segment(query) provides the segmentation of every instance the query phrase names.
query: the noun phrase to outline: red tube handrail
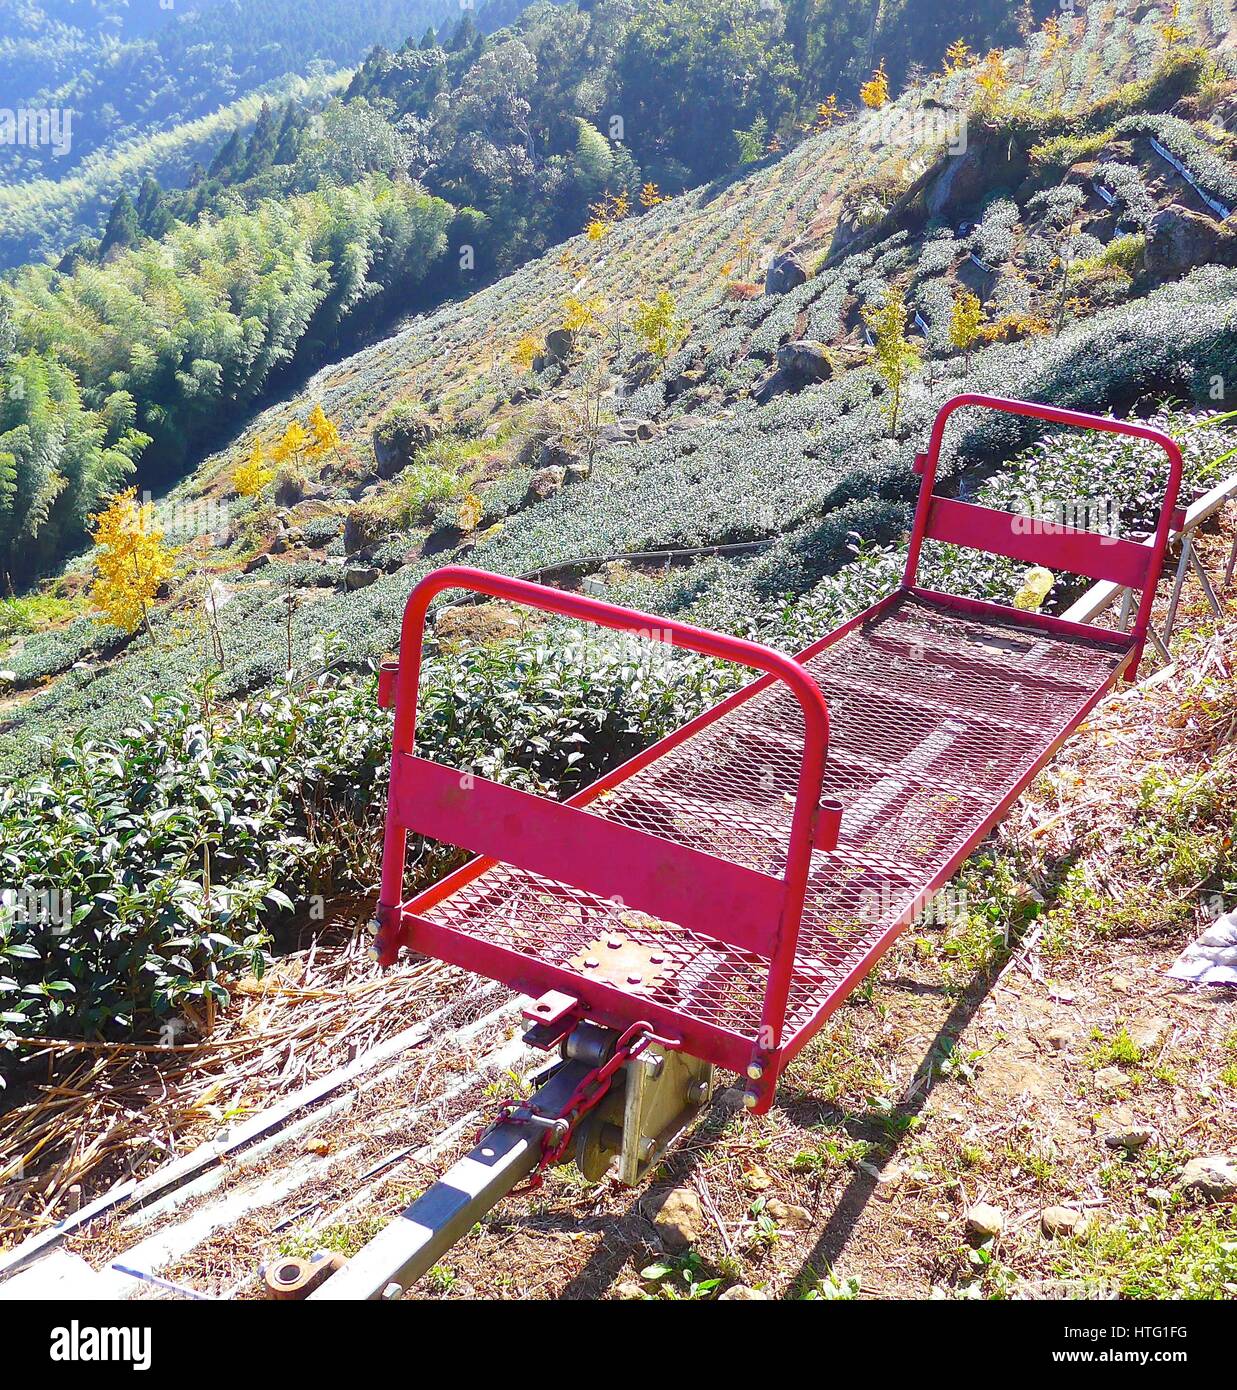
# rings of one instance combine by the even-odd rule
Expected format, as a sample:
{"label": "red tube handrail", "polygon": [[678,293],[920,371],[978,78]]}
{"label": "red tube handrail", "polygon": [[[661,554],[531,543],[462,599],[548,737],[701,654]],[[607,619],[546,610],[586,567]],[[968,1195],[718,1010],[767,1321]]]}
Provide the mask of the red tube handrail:
{"label": "red tube handrail", "polygon": [[1179,447],[1169,435],[1153,427],[1069,409],[975,393],[954,397],[941,408],[934,423],[927,452],[919,457],[922,481],[903,580],[903,588],[914,588],[933,497],[945,429],[954,412],[967,406],[976,406],[1051,423],[1134,437],[1156,444],[1169,458],[1169,477],[1162,510],[1148,558],[1147,580],[1131,634],[1134,654],[1129,669],[1136,673],[1150,626],[1157,587],[1164,563],[1184,473],[1184,461]]}
{"label": "red tube handrail", "polygon": [[[781,1041],[812,854],[829,743],[829,712],[826,700],[809,671],[792,658],[760,644],[614,605],[602,600],[464,566],[448,566],[431,573],[417,585],[407,600],[402,624],[399,667],[394,679],[395,715],[392,755],[392,783],[398,757],[414,752],[417,704],[426,619],[431,602],[445,590],[462,589],[619,631],[624,631],[763,672],[790,687],[804,715],[804,751],[786,859],[784,904],[771,958],[759,1035],[754,1046],[751,1068],[763,1074],[771,1054],[777,1054]],[[379,915],[389,954],[402,903],[407,831],[388,812],[384,845]]]}

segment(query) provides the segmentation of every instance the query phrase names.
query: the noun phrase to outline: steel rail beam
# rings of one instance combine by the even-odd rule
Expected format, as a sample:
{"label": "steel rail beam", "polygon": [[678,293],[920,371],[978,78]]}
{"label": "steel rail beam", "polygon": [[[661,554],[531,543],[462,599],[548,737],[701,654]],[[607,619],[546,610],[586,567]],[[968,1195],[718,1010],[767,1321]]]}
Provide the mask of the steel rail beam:
{"label": "steel rail beam", "polygon": [[[367,1301],[397,1298],[421,1278],[506,1195],[534,1171],[541,1157],[546,1125],[504,1121],[495,1126],[434,1185],[308,1296],[313,1301]],[[585,1062],[565,1061],[529,1101],[532,1111],[551,1122],[561,1118],[577,1087],[593,1068]]]}

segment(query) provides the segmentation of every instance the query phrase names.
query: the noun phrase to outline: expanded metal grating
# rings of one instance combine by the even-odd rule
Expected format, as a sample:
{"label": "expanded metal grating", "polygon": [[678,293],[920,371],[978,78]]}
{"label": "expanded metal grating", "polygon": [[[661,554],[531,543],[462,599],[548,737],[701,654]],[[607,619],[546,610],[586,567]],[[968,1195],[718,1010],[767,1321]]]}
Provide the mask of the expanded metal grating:
{"label": "expanded metal grating", "polygon": [[[1076,638],[1058,639],[1012,621],[974,617],[906,594],[805,662],[830,705],[831,732],[824,794],[844,804],[838,851],[814,854],[786,1020],[788,1035],[803,1027],[842,988],[851,972],[909,909],[1063,736],[1097,692],[1109,686],[1128,649]],[[783,873],[803,746],[803,715],[785,685],[776,685],[737,706],[588,806],[589,812],[772,875]],[[769,961],[520,869],[499,863],[422,913],[426,920],[563,968],[609,931],[666,955],[670,979],[651,995],[683,1015],[746,1036],[759,1027]]]}

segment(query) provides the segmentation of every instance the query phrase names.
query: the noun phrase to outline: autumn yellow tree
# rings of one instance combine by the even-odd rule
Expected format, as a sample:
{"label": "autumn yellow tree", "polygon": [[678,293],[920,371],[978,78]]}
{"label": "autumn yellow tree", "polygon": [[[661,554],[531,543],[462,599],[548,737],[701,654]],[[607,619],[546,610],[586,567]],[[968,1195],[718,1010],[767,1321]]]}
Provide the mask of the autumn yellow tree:
{"label": "autumn yellow tree", "polygon": [[561,325],[566,331],[575,332],[595,325],[604,314],[607,308],[605,299],[601,296],[594,296],[584,299],[574,295],[567,295],[563,302],[563,316]]}
{"label": "autumn yellow tree", "polygon": [[648,353],[657,360],[664,361],[678,350],[688,335],[688,326],[678,317],[676,300],[670,290],[662,289],[652,301],[638,301],[632,326],[637,339]]}
{"label": "autumn yellow tree", "polygon": [[883,108],[890,101],[890,86],[883,58],[879,66],[873,73],[871,77],[860,89],[860,97],[865,106],[875,110]]}
{"label": "autumn yellow tree", "polygon": [[891,434],[896,436],[907,378],[921,366],[922,359],[917,349],[906,336],[905,329],[907,311],[902,290],[892,287],[887,290],[884,305],[864,308],[863,319],[873,336],[875,345],[875,365],[890,392],[889,412]]}
{"label": "autumn yellow tree", "polygon": [[457,514],[457,525],[459,530],[465,534],[469,534],[475,531],[484,513],[484,504],[481,498],[474,492],[469,491],[460,502]]}
{"label": "autumn yellow tree", "polygon": [[976,77],[977,85],[991,104],[995,106],[1007,92],[1009,85],[1009,74],[1003,51],[993,49],[986,57]]}
{"label": "autumn yellow tree", "polygon": [[609,195],[590,206],[590,220],[586,223],[585,233],[589,241],[600,242],[606,238],[616,223],[626,218],[631,213],[631,199],[627,190],[620,190],[619,194]]}
{"label": "autumn yellow tree", "polygon": [[255,437],[251,450],[245,460],[236,470],[233,476],[233,484],[238,495],[246,498],[255,496],[272,481],[275,475],[273,470],[267,467],[265,451],[260,438]]}
{"label": "autumn yellow tree", "polygon": [[966,354],[965,369],[969,373],[972,351],[980,336],[980,332],[984,319],[983,307],[978,297],[969,291],[964,290],[954,299],[952,307],[949,338],[952,346]]}
{"label": "autumn yellow tree", "polygon": [[1181,15],[1181,6],[1179,2],[1173,4],[1167,18],[1157,23],[1155,27],[1163,40],[1168,51],[1172,51],[1183,44],[1190,36],[1190,31],[1180,23]]}
{"label": "autumn yellow tree", "polygon": [[327,416],[320,403],[315,403],[309,417],[309,431],[310,439],[306,449],[307,456],[312,459],[317,459],[333,452],[338,458],[342,441],[338,426]]}
{"label": "autumn yellow tree", "polygon": [[1068,74],[1070,39],[1068,30],[1054,15],[1044,21],[1041,32],[1044,38],[1044,61],[1048,66],[1056,65],[1058,86],[1062,97],[1068,86],[1069,72]]}
{"label": "autumn yellow tree", "polygon": [[640,202],[643,207],[651,208],[669,200],[660,192],[658,184],[654,182],[646,182],[641,189]]}
{"label": "autumn yellow tree", "polygon": [[525,335],[519,341],[512,352],[512,362],[518,367],[526,371],[531,370],[534,362],[541,353],[541,345],[534,335]]}
{"label": "autumn yellow tree", "polygon": [[963,39],[959,38],[947,48],[945,56],[943,74],[948,77],[963,71],[974,64],[975,58],[968,45]]}
{"label": "autumn yellow tree", "polygon": [[831,129],[841,118],[841,113],[836,94],[830,94],[826,100],[818,104],[816,111],[816,130],[822,131]]}
{"label": "autumn yellow tree", "polygon": [[271,450],[271,456],[275,463],[297,468],[312,442],[309,434],[295,418],[288,424],[283,435]]}
{"label": "autumn yellow tree", "polygon": [[90,593],[91,601],[103,620],[127,632],[133,632],[141,623],[153,640],[148,611],[160,587],[171,576],[176,552],[164,544],[164,532],[156,523],[153,503],[137,504],[135,487],[116,495],[102,512],[90,518],[93,528],[92,537],[97,548],[95,560],[97,575]]}

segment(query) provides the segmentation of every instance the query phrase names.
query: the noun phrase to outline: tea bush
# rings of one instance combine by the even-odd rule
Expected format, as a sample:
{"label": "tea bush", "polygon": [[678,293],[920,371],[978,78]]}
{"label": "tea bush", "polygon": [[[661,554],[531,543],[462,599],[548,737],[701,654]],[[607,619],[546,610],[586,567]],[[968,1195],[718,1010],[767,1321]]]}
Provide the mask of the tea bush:
{"label": "tea bush", "polygon": [[[225,997],[227,979],[261,965],[273,914],[308,906],[308,896],[351,884],[368,889],[344,825],[368,822],[367,839],[377,844],[377,827],[370,820],[389,755],[391,716],[377,708],[372,678],[332,672],[307,685],[290,683],[269,665],[255,675],[271,692],[213,716],[190,697],[141,698],[141,718],[109,739],[76,738],[61,748],[40,776],[0,793],[0,1003],[0,1044],[31,1036],[115,1036],[143,1030],[184,1003]],[[654,644],[552,624],[517,642],[471,652],[431,652],[424,671],[417,747],[426,756],[542,794],[567,795],[714,702],[740,675]],[[211,704],[226,692],[210,687]]]}

